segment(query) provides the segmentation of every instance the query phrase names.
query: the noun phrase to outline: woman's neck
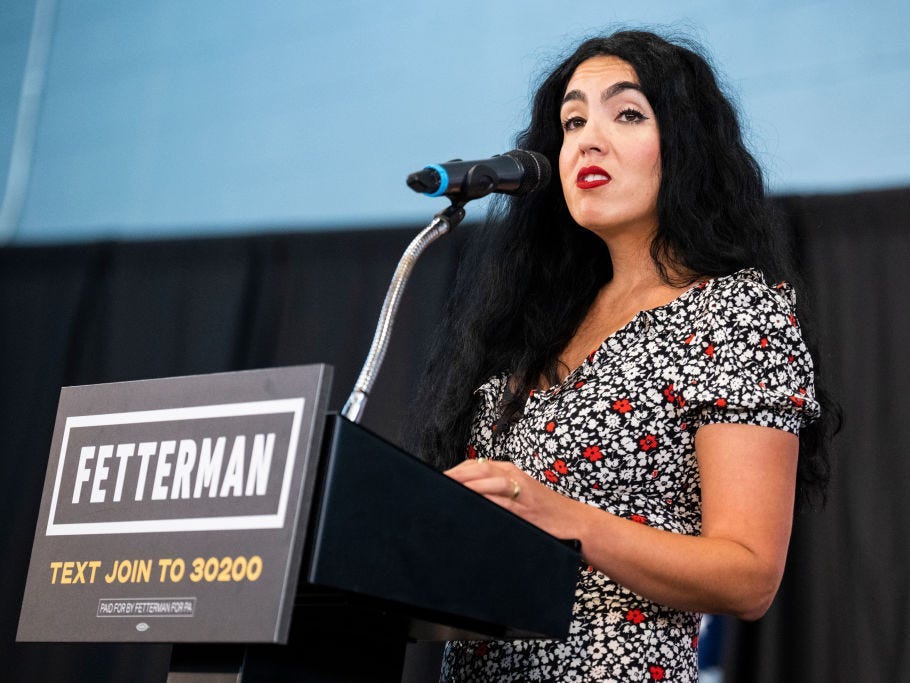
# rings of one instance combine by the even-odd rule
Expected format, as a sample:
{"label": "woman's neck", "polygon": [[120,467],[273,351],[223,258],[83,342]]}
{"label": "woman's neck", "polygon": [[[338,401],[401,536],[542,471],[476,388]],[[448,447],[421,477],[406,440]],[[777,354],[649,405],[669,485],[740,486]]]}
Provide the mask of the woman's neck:
{"label": "woman's neck", "polygon": [[[613,277],[599,291],[572,338],[560,354],[558,375],[560,380],[575,368],[608,337],[624,326],[641,311],[664,305],[679,296],[686,288],[667,284],[650,254],[650,240],[626,238],[622,240],[612,240],[608,245],[613,265]],[[550,383],[543,377],[539,386],[546,387]]]}
{"label": "woman's neck", "polygon": [[620,296],[667,286],[651,254],[652,234],[625,234],[606,241],[613,268],[612,278],[605,289]]}

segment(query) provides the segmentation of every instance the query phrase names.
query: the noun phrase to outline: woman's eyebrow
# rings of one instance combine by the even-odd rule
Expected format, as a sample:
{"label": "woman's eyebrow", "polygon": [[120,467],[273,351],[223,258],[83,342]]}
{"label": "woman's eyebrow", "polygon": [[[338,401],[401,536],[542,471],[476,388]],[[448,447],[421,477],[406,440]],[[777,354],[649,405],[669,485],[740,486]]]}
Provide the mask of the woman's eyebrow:
{"label": "woman's eyebrow", "polygon": [[601,102],[605,102],[624,91],[629,90],[634,90],[640,92],[642,92],[640,85],[636,83],[627,81],[622,81],[614,84],[602,92],[601,97]]}
{"label": "woman's eyebrow", "polygon": [[[642,91],[640,85],[629,81],[621,81],[612,85],[601,93],[601,102],[606,102],[613,97],[626,90],[630,90]],[[577,90],[571,90],[566,93],[562,101],[562,105],[570,101],[580,101],[587,104],[587,98],[583,91]]]}

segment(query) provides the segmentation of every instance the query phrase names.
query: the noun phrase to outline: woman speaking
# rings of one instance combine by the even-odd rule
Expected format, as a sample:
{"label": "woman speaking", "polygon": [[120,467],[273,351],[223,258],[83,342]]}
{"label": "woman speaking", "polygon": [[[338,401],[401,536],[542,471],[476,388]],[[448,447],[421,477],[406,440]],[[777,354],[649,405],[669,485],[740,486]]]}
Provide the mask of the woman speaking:
{"label": "woman speaking", "polygon": [[781,581],[796,500],[823,493],[828,471],[812,362],[797,319],[793,289],[775,279],[787,275],[767,207],[760,169],[743,144],[735,110],[721,92],[710,67],[697,51],[644,32],[626,32],[584,42],[545,79],[534,100],[531,122],[517,146],[545,154],[560,178],[529,196],[509,198],[492,218],[490,231],[463,265],[421,389],[416,434],[419,451],[459,482],[557,537],[581,539],[583,559],[569,635],[565,640],[451,642],[444,652],[443,681],[696,681],[699,613],[725,613],[752,620],[766,612]]}

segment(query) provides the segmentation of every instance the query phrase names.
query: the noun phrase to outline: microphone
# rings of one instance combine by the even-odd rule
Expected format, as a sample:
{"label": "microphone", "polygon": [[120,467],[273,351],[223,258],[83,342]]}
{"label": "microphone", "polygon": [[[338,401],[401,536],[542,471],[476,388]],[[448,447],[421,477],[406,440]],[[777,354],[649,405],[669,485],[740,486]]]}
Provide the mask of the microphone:
{"label": "microphone", "polygon": [[546,187],[551,177],[551,167],[545,156],[537,152],[516,149],[487,159],[472,161],[454,160],[440,164],[429,165],[407,177],[407,184],[412,190],[432,197],[447,196],[465,201],[482,197],[492,192],[519,196]]}

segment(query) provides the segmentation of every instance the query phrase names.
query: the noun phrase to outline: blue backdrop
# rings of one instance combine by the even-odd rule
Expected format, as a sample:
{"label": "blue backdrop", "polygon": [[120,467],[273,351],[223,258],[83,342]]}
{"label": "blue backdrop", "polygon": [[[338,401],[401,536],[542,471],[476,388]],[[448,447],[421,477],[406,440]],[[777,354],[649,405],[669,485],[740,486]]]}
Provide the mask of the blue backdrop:
{"label": "blue backdrop", "polygon": [[[904,1],[760,2],[643,0],[630,6],[593,0],[571,2],[466,0],[442,6],[426,2],[193,0],[4,0],[0,6],[0,186],[9,188],[0,236],[20,242],[123,236],[250,231],[258,229],[356,227],[425,222],[444,202],[413,195],[403,183],[407,173],[425,164],[452,158],[481,158],[510,149],[513,136],[525,123],[529,96],[539,75],[582,36],[621,26],[649,26],[690,36],[706,45],[743,112],[751,147],[765,167],[772,190],[779,192],[833,192],[910,183],[910,88],[910,44],[903,33],[910,22],[910,4]],[[36,20],[47,31],[46,51],[32,37]]]}

